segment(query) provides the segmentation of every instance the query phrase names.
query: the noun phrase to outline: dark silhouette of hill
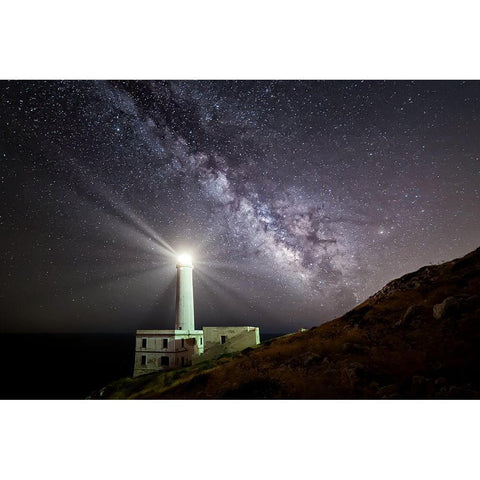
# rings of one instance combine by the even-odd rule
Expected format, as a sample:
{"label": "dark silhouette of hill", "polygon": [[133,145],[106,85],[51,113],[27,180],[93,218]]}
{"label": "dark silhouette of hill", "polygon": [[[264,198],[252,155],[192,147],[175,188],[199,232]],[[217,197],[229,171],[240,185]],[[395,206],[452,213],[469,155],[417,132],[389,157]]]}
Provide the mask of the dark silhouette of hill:
{"label": "dark silhouette of hill", "polygon": [[333,399],[452,398],[480,398],[480,248],[463,257],[440,265],[427,266],[390,282],[374,295],[343,316],[309,330],[266,341],[256,348],[192,367],[133,379],[122,379],[95,393],[94,398],[237,399],[266,398],[270,399],[329,398]]}

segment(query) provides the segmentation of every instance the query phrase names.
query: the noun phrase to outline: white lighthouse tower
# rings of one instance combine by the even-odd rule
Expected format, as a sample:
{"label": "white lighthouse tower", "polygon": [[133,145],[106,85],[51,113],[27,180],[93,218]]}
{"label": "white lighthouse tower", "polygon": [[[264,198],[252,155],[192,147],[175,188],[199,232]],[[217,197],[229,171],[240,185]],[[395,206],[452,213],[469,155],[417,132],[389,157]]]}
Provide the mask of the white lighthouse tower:
{"label": "white lighthouse tower", "polygon": [[178,257],[177,266],[176,264],[177,272],[176,307],[175,312],[175,330],[182,330],[191,332],[195,331],[194,318],[193,279],[192,276],[193,266],[191,257],[187,254],[183,254]]}

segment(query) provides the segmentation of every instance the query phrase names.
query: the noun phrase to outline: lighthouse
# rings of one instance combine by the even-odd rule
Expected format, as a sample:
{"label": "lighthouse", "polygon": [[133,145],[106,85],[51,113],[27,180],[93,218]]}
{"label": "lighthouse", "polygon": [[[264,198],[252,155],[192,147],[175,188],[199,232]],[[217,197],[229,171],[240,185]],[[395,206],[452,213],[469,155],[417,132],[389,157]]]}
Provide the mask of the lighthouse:
{"label": "lighthouse", "polygon": [[178,257],[176,266],[177,270],[176,308],[175,309],[175,330],[195,331],[194,318],[193,280],[192,274],[193,270],[192,257],[187,254],[183,254]]}
{"label": "lighthouse", "polygon": [[177,277],[174,329],[136,330],[135,359],[133,375],[136,376],[176,368],[189,366],[205,357],[205,359],[212,359],[227,353],[236,352],[256,345],[260,342],[259,327],[241,326],[215,326],[205,327],[201,330],[195,330],[193,286],[193,268],[192,257],[185,253],[178,256],[176,263]]}

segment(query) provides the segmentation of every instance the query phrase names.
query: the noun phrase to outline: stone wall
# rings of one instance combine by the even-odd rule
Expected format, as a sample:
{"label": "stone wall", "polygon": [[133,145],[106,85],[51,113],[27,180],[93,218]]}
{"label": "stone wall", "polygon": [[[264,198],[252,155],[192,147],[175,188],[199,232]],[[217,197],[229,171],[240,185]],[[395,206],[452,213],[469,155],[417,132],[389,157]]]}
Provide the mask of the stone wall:
{"label": "stone wall", "polygon": [[259,327],[203,327],[204,337],[204,353],[199,357],[193,358],[193,363],[217,357],[223,354],[240,351],[248,347],[252,347],[260,343]]}

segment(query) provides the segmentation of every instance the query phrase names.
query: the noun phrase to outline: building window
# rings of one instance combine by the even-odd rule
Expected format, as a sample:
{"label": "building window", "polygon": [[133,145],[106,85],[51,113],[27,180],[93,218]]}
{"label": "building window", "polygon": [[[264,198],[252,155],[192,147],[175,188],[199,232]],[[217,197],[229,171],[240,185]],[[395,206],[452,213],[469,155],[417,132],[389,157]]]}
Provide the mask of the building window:
{"label": "building window", "polygon": [[148,339],[144,338],[142,340],[142,348],[147,348],[147,340]]}
{"label": "building window", "polygon": [[184,339],[181,339],[181,346],[183,349],[184,345]]}
{"label": "building window", "polygon": [[168,339],[163,339],[163,348],[167,348],[168,346]]}
{"label": "building window", "polygon": [[228,338],[224,335],[222,335],[221,338],[221,344],[225,344],[227,339]]}
{"label": "building window", "polygon": [[146,365],[146,355],[142,355],[141,358],[141,365]]}
{"label": "building window", "polygon": [[185,360],[184,357],[181,357],[181,364],[183,368],[185,362],[183,361]]}
{"label": "building window", "polygon": [[162,356],[161,359],[161,366],[169,366],[169,357],[167,356]]}

